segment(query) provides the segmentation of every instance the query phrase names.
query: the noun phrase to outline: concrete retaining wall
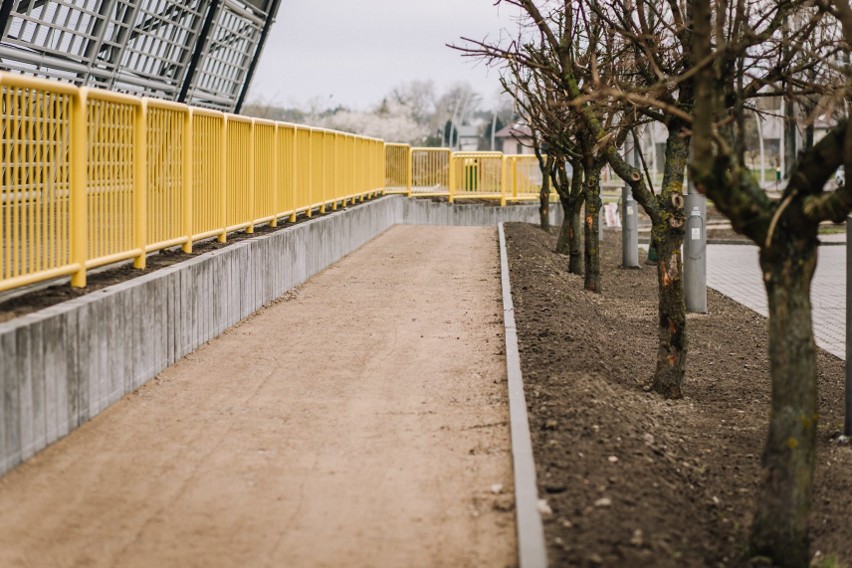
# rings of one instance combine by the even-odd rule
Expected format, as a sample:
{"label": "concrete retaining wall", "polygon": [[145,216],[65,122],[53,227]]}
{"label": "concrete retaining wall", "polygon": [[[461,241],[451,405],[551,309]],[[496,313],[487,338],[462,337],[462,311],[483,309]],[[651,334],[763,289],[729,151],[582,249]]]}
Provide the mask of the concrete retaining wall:
{"label": "concrete retaining wall", "polygon": [[2,415],[0,422],[0,470],[1,474],[76,428],[195,349],[396,224],[495,225],[500,221],[538,221],[536,204],[503,208],[480,205],[454,205],[390,196],[230,246],[11,321],[0,324],[0,388]]}
{"label": "concrete retaining wall", "polygon": [[[517,222],[539,223],[538,204],[515,205],[503,208],[491,205],[440,202],[418,199],[406,199],[403,203],[404,223],[409,224],[443,225],[460,226],[495,226],[502,222]],[[551,204],[550,211],[551,224],[562,221],[562,210],[560,204]]]}

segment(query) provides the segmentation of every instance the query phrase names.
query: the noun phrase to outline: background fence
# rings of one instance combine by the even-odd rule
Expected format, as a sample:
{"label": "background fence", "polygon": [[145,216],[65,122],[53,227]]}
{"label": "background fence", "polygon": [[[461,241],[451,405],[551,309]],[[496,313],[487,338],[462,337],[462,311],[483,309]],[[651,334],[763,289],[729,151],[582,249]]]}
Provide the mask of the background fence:
{"label": "background fence", "polygon": [[406,194],[410,197],[446,197],[451,202],[460,199],[486,199],[499,200],[502,206],[508,203],[539,199],[542,185],[542,174],[536,155],[505,155],[499,152],[454,152],[445,148],[421,148],[400,144],[386,144],[386,154],[385,193]]}

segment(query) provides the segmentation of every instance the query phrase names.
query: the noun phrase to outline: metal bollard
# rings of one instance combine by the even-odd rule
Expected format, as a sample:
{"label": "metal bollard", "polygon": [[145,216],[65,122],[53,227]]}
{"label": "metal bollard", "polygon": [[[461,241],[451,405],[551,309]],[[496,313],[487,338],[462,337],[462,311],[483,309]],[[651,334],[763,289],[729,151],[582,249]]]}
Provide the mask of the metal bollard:
{"label": "metal bollard", "polygon": [[622,248],[623,246],[622,265],[623,268],[639,268],[638,240],[638,216],[637,205],[632,196],[632,192],[629,186],[625,185],[622,190]]}
{"label": "metal bollard", "polygon": [[685,200],[685,207],[688,213],[684,243],[684,282],[686,310],[691,313],[707,313],[706,256],[706,198],[702,195],[695,193],[689,193]]}

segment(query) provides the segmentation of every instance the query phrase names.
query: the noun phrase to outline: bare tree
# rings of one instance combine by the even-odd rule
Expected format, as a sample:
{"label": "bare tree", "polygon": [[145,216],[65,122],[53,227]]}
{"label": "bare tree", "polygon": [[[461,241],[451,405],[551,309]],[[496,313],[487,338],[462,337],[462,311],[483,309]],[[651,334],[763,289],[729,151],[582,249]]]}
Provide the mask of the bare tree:
{"label": "bare tree", "polygon": [[[529,0],[501,0],[519,7],[526,13],[544,56],[519,49],[517,43],[507,48],[472,41],[476,48],[471,53],[524,65],[538,73],[550,75],[552,84],[558,86],[558,96],[571,107],[576,118],[582,125],[579,147],[587,189],[597,182],[599,174],[594,171],[607,163],[631,188],[634,197],[653,221],[652,238],[660,256],[658,267],[659,299],[659,336],[657,362],[652,388],[668,398],[682,398],[687,349],[687,339],[681,251],[685,221],[682,195],[689,141],[684,125],[689,120],[692,94],[689,79],[671,82],[689,60],[691,46],[684,32],[684,17],[677,2],[667,2],[664,11],[650,1],[637,5],[627,0],[613,0],[608,3],[586,0],[541,1]],[[646,119],[661,120],[668,129],[665,174],[660,194],[653,194],[642,170],[627,163],[620,154],[620,147],[630,129]],[[597,232],[598,187],[585,196],[585,226],[587,238],[592,227]],[[586,281],[596,268],[592,258],[597,245],[596,236],[586,240]],[[653,88],[635,86],[653,83]]]}
{"label": "bare tree", "polygon": [[[731,220],[735,229],[751,238],[760,248],[760,263],[769,300],[769,349],[772,395],[768,437],[762,460],[764,478],[750,535],[751,553],[768,556],[773,565],[802,567],[810,564],[808,520],[813,482],[817,427],[817,379],[816,352],[811,321],[810,287],[817,260],[817,232],[820,221],[842,221],[852,208],[852,192],[846,187],[827,192],[826,183],[841,164],[852,165],[852,130],[845,119],[838,122],[823,139],[800,153],[781,197],[773,200],[761,189],[745,166],[742,153],[743,111],[749,96],[768,91],[794,101],[796,96],[841,90],[846,99],[852,94],[848,63],[842,80],[833,86],[829,71],[837,53],[847,53],[852,39],[852,13],[847,0],[812,2],[738,2],[730,9],[715,0],[693,0],[695,51],[691,72],[696,76],[694,151],[690,169],[697,188],[708,195]],[[809,82],[815,77],[822,77],[823,85]],[[819,44],[812,42],[817,33],[823,34]],[[841,21],[844,41],[835,23]]]}

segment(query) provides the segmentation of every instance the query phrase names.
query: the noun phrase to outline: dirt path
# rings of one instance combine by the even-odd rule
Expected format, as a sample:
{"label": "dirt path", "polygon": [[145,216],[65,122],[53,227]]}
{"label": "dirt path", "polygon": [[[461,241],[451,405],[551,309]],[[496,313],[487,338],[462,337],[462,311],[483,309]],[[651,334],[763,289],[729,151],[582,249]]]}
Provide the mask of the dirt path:
{"label": "dirt path", "polygon": [[495,229],[397,226],[278,302],[204,347],[61,442],[0,480],[0,566],[504,566],[516,564],[497,246]]}

